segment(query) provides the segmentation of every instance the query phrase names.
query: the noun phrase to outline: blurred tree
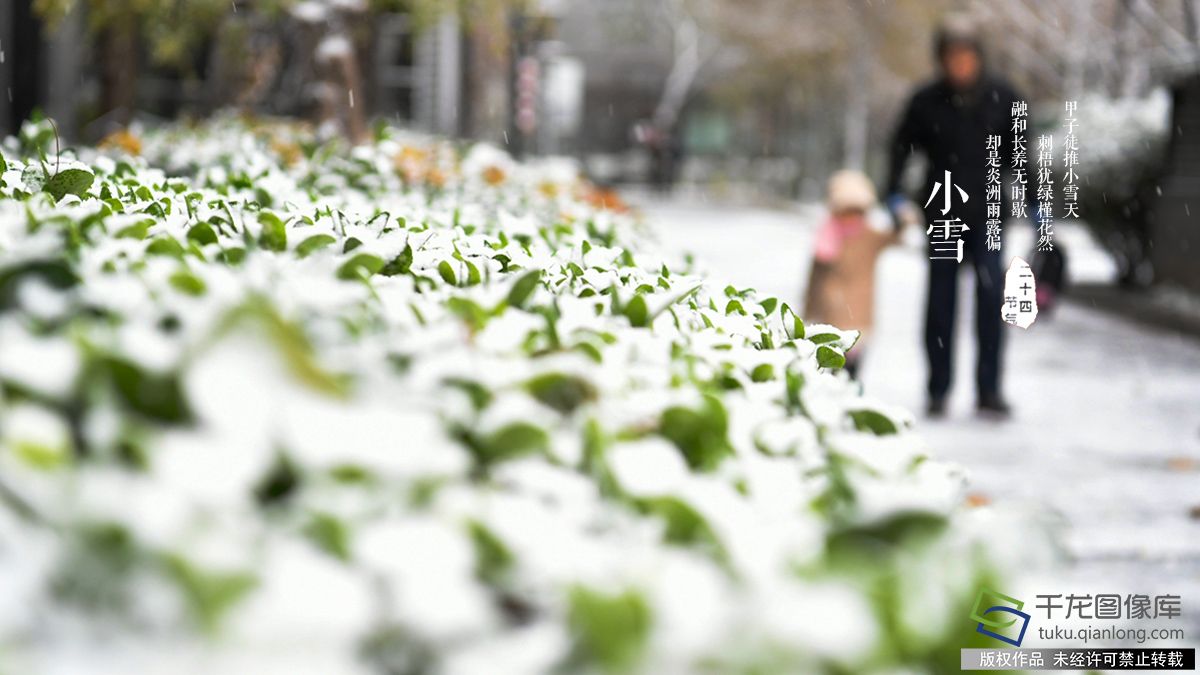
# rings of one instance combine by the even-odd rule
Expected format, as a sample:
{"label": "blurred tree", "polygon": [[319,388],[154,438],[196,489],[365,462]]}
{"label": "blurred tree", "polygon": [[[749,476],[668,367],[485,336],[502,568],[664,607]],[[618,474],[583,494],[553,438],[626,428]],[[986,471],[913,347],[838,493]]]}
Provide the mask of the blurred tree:
{"label": "blurred tree", "polygon": [[1200,30],[1196,0],[1069,0],[1062,2],[963,0],[891,0],[710,0],[702,12],[691,12],[702,21],[701,30],[718,41],[721,57],[706,91],[755,120],[752,125],[763,153],[807,154],[805,165],[824,173],[833,166],[819,167],[821,156],[832,164],[864,168],[891,128],[900,102],[916,81],[934,76],[931,36],[941,17],[951,10],[967,11],[987,26],[987,36],[1004,36],[987,44],[990,64],[1016,83],[1032,101],[1058,100],[1084,92],[1102,90],[1118,96],[1142,96],[1163,79],[1163,73],[1200,67]]}
{"label": "blurred tree", "polygon": [[136,105],[136,89],[144,44],[150,60],[158,64],[183,69],[190,67],[192,56],[208,37],[222,15],[232,7],[227,0],[33,0],[35,10],[53,27],[78,6],[82,6],[90,31],[97,36],[101,79],[101,110],[112,114],[116,123],[125,124],[131,117]]}
{"label": "blurred tree", "polygon": [[953,4],[947,1],[921,2],[905,0],[883,3],[860,0],[723,0],[716,17],[722,35],[738,54],[734,77],[722,77],[718,90],[728,100],[742,100],[761,111],[764,104],[773,110],[769,127],[785,127],[773,136],[792,137],[841,138],[837,164],[861,169],[866,165],[873,134],[890,126],[881,119],[912,82],[930,70],[929,39],[934,21]]}
{"label": "blurred tree", "polygon": [[1200,39],[1196,26],[1196,0],[1075,0],[1053,3],[1018,0],[1000,3],[975,0],[968,5],[989,27],[989,33],[1006,36],[990,45],[992,52],[1012,70],[1014,75],[1034,96],[1059,98],[1100,91],[1121,97],[1142,96],[1161,83],[1162,75],[1200,67]]}
{"label": "blurred tree", "polygon": [[[294,81],[313,84],[307,94],[316,100],[309,108],[318,123],[334,122],[349,138],[360,139],[365,132],[363,71],[360,54],[368,48],[372,14],[379,12],[404,12],[413,17],[415,27],[425,28],[447,13],[456,13],[467,22],[495,21],[501,26],[509,8],[526,6],[526,0],[33,0],[34,10],[53,28],[72,11],[82,11],[96,40],[101,84],[100,110],[118,125],[128,124],[137,105],[137,83],[143,69],[142,56],[147,56],[152,64],[186,73],[198,62],[216,63],[215,101],[248,109],[277,93],[273,89],[292,57],[299,66],[289,75]],[[213,52],[206,60],[204,54],[210,47]]]}
{"label": "blurred tree", "polygon": [[661,96],[653,115],[653,124],[663,134],[671,134],[687,97],[701,70],[717,52],[720,45],[711,29],[717,4],[716,0],[664,0],[659,7],[663,19],[670,30],[672,58]]}

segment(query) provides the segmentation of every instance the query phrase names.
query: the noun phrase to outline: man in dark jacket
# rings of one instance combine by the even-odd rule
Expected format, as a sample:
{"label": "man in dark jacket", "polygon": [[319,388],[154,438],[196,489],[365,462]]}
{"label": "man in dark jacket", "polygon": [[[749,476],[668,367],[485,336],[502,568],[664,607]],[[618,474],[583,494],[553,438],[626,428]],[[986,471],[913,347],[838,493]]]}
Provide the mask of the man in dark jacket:
{"label": "man in dark jacket", "polygon": [[[938,33],[935,48],[941,71],[939,79],[918,89],[912,97],[893,137],[887,188],[888,204],[894,211],[904,201],[900,194],[903,168],[912,154],[920,152],[928,158],[928,169],[918,203],[925,204],[926,225],[932,230],[929,242],[930,268],[925,327],[925,342],[929,365],[928,414],[939,417],[945,413],[946,397],[952,382],[953,340],[957,299],[957,275],[961,262],[970,263],[975,273],[976,311],[975,328],[978,345],[976,376],[979,411],[1005,417],[1011,412],[1001,393],[1002,346],[1001,311],[1004,278],[999,250],[989,250],[986,242],[987,198],[986,189],[988,135],[1000,135],[1001,172],[1009,171],[1013,139],[1011,114],[1013,103],[1021,100],[1011,86],[983,71],[983,55],[978,33],[970,21],[957,17],[947,20]],[[945,223],[957,217],[967,229],[956,230],[962,241],[957,250],[938,236]],[[1001,195],[1008,194],[1011,179],[1006,176],[1001,183]],[[1001,218],[1008,213],[1008,205],[1001,203]]]}

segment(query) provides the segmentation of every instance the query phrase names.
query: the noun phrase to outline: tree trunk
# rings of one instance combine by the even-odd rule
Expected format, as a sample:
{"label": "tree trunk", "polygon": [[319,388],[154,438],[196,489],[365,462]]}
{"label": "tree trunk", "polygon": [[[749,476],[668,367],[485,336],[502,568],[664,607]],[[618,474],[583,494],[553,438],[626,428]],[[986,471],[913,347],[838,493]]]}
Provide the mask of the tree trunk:
{"label": "tree trunk", "polygon": [[367,128],[363,105],[365,96],[352,23],[364,17],[354,9],[341,10],[336,19],[320,25],[315,47],[314,62],[318,84],[316,113],[318,126],[335,124],[351,143],[363,142],[367,136]]}
{"label": "tree trunk", "polygon": [[138,36],[139,32],[135,16],[124,14],[115,19],[102,33],[101,109],[111,121],[122,126],[128,125],[132,118],[136,105],[137,83],[139,68]]}

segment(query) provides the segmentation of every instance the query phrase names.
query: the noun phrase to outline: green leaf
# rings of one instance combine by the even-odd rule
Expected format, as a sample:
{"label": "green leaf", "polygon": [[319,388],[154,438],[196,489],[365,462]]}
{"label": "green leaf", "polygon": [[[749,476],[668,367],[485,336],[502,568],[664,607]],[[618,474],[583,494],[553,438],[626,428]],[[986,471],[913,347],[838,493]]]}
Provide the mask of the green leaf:
{"label": "green leaf", "polygon": [[760,364],[751,371],[751,379],[753,382],[760,383],[770,381],[774,379],[774,367],[770,364]]}
{"label": "green leaf", "polygon": [[298,258],[304,258],[316,251],[320,249],[336,243],[336,240],[332,235],[322,233],[309,236],[300,243],[295,249],[295,253]]}
{"label": "green leaf", "polygon": [[569,414],[585,402],[592,400],[596,397],[597,392],[591,383],[577,376],[558,373],[546,373],[530,380],[525,384],[526,388],[539,402],[564,414]]}
{"label": "green leaf", "polygon": [[804,338],[806,329],[803,320],[791,309],[787,303],[783,303],[780,309],[780,315],[785,331],[790,339],[795,340]]}
{"label": "green leaf", "polygon": [[475,570],[478,578],[489,583],[498,583],[511,568],[515,560],[514,556],[507,546],[490,529],[475,520],[467,524],[475,550],[476,563]]}
{"label": "green leaf", "polygon": [[97,363],[97,370],[106,376],[121,403],[129,410],[152,420],[167,423],[184,423],[192,418],[180,381],[175,374],[161,373],[143,369],[129,361],[118,357],[110,356],[100,358]]}
{"label": "green leaf", "polygon": [[190,240],[200,245],[214,244],[218,242],[218,237],[215,231],[210,224],[202,222],[194,225],[188,230],[187,237]]}
{"label": "green leaf", "polygon": [[786,399],[789,411],[795,413],[804,411],[804,406],[801,396],[801,392],[805,384],[805,380],[802,374],[794,372],[790,370],[785,370]]}
{"label": "green leaf", "polygon": [[315,513],[303,529],[304,534],[321,549],[336,558],[343,561],[349,561],[351,555],[349,530],[341,520],[334,516],[324,513]]}
{"label": "green leaf", "polygon": [[463,260],[464,263],[467,269],[467,278],[466,285],[478,285],[482,280],[480,272],[477,266],[470,261]]}
{"label": "green leaf", "polygon": [[167,573],[178,586],[185,598],[194,620],[205,630],[211,632],[217,628],[222,617],[250,592],[258,583],[253,575],[243,572],[221,572],[202,570],[179,555],[167,555],[164,561]]}
{"label": "green leaf", "polygon": [[888,417],[874,410],[863,409],[861,410],[853,410],[848,413],[852,419],[857,430],[862,431],[869,431],[877,435],[886,435],[898,433],[898,429],[895,423]]}
{"label": "green leaf", "polygon": [[733,454],[727,435],[728,429],[727,414],[721,402],[713,396],[706,395],[702,406],[699,410],[678,406],[666,409],[660,418],[659,433],[677,446],[692,469],[699,471],[709,471],[714,469],[728,456]]}
{"label": "green leaf", "polygon": [[384,265],[384,261],[376,255],[361,253],[353,256],[340,267],[337,273],[337,278],[345,280],[360,280],[368,278],[381,270]]}
{"label": "green leaf", "polygon": [[447,283],[451,285],[457,285],[457,279],[452,265],[448,261],[442,260],[438,266],[438,272],[442,279]]}
{"label": "green leaf", "polygon": [[65,466],[71,462],[73,451],[69,444],[48,445],[43,443],[25,441],[18,438],[15,442],[11,442],[11,449],[15,457],[29,467],[43,471],[51,471]]}
{"label": "green leaf", "polygon": [[235,266],[241,263],[245,259],[246,251],[243,247],[232,247],[221,251],[218,255],[218,259],[229,265]]}
{"label": "green leaf", "polygon": [[778,302],[777,298],[772,297],[764,300],[760,303],[762,307],[765,314],[769,316],[774,312]]}
{"label": "green leaf", "polygon": [[83,197],[94,181],[95,176],[88,170],[77,168],[70,168],[62,171],[52,176],[45,182],[43,189],[54,197],[56,201],[61,200],[67,193]]}
{"label": "green leaf", "polygon": [[279,454],[271,466],[253,487],[253,494],[257,503],[261,506],[268,507],[284,504],[296,493],[302,482],[302,476],[300,470],[292,460],[285,454]]}
{"label": "green leaf", "polygon": [[206,290],[206,284],[202,279],[185,269],[180,269],[175,272],[169,277],[169,281],[172,286],[183,293],[194,296],[199,296],[204,294]]}
{"label": "green leaf", "polygon": [[444,384],[462,391],[468,396],[475,410],[481,410],[489,405],[493,399],[493,394],[488,388],[476,381],[459,377],[454,377],[445,379]]}
{"label": "green leaf", "polygon": [[509,306],[524,309],[527,302],[537,288],[541,278],[541,270],[532,270],[519,277],[510,290],[505,300]]}
{"label": "green leaf", "polygon": [[588,342],[580,342],[574,346],[575,350],[579,351],[593,361],[598,364],[603,362],[603,356],[599,348]]}
{"label": "green leaf", "polygon": [[482,464],[487,465],[526,455],[544,451],[549,447],[549,436],[543,429],[527,422],[513,422],[488,435],[475,444],[476,457]]}
{"label": "green leaf", "polygon": [[113,236],[117,238],[145,239],[148,233],[149,229],[155,222],[153,219],[148,218],[121,228]]}
{"label": "green leaf", "polygon": [[473,332],[478,332],[485,327],[490,317],[489,313],[477,303],[467,298],[453,297],[446,301],[446,306],[449,311],[467,323]]}
{"label": "green leaf", "polygon": [[509,457],[521,454],[545,449],[548,445],[548,436],[544,430],[534,425],[524,422],[514,422],[502,428],[490,436],[490,443],[495,456]]}
{"label": "green leaf", "polygon": [[410,244],[406,244],[404,249],[383,268],[380,272],[383,276],[394,276],[409,273],[414,259],[414,252]]}
{"label": "green leaf", "polygon": [[814,344],[821,344],[839,341],[841,339],[839,335],[832,333],[822,333],[811,336],[807,339]]}
{"label": "green leaf", "polygon": [[632,327],[648,327],[650,322],[650,315],[644,294],[637,294],[623,307],[623,313],[629,320]]}
{"label": "green leaf", "polygon": [[841,353],[827,346],[823,345],[817,349],[817,359],[820,366],[825,368],[838,369],[843,367],[846,361],[845,356]]}
{"label": "green leaf", "polygon": [[259,243],[262,248],[274,251],[285,251],[287,247],[287,235],[286,226],[283,220],[273,213],[267,211],[263,211],[258,214],[258,222],[263,226],[259,238]]}
{"label": "green leaf", "polygon": [[180,259],[184,257],[186,252],[182,245],[174,238],[167,236],[160,236],[151,241],[146,250],[147,254],[154,255],[163,255]]}
{"label": "green leaf", "polygon": [[641,511],[654,515],[664,520],[667,526],[664,537],[667,542],[684,545],[698,545],[724,557],[725,553],[719,539],[705,518],[690,505],[677,497],[668,496],[636,500],[637,505]]}
{"label": "green leaf", "polygon": [[613,595],[579,586],[570,591],[568,617],[575,640],[572,658],[585,663],[594,663],[608,673],[623,673],[632,671],[643,654],[650,632],[652,621],[651,609],[641,594],[631,590]]}

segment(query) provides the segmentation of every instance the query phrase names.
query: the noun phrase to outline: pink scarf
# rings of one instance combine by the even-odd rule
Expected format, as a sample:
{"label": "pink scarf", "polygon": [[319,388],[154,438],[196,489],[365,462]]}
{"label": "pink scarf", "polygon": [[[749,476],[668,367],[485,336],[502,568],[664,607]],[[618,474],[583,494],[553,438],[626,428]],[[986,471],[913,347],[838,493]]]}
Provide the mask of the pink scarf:
{"label": "pink scarf", "polygon": [[825,263],[834,262],[840,256],[845,241],[861,233],[865,227],[865,223],[862,219],[848,220],[840,220],[830,215],[819,229],[816,237],[815,256],[817,261]]}

